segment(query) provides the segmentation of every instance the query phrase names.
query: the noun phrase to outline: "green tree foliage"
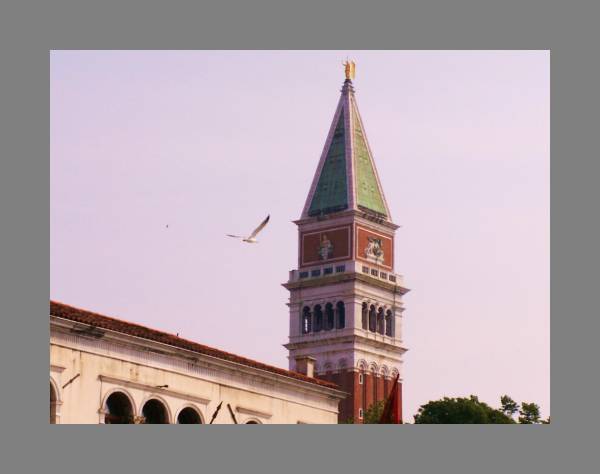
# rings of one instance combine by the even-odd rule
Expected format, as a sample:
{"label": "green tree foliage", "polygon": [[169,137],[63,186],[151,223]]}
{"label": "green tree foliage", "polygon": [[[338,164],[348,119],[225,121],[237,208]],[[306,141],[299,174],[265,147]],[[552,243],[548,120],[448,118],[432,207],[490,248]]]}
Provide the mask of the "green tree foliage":
{"label": "green tree foliage", "polygon": [[523,402],[520,407],[510,396],[504,394],[501,398],[501,409],[495,409],[482,402],[476,396],[472,395],[468,398],[450,398],[446,397],[441,400],[431,401],[420,407],[418,412],[415,416],[415,424],[507,424],[516,423],[513,418],[514,413],[519,413],[518,422],[522,424],[550,424],[550,417],[543,421],[540,416],[540,408],[537,404]]}
{"label": "green tree foliage", "polygon": [[503,413],[510,417],[519,411],[519,405],[511,397],[507,395],[503,395],[501,398],[501,409]]}
{"label": "green tree foliage", "polygon": [[364,413],[363,416],[363,424],[375,424],[379,423],[385,405],[385,401],[374,402]]}
{"label": "green tree foliage", "polygon": [[[362,424],[378,424],[384,409],[385,401],[380,401],[372,404],[369,407],[363,414]],[[352,424],[356,423],[353,418],[349,418],[344,424]]]}
{"label": "green tree foliage", "polygon": [[516,423],[512,419],[500,410],[495,409],[483,402],[480,402],[476,396],[472,395],[468,398],[451,398],[445,397],[441,400],[431,401],[420,407],[418,412],[415,416],[415,424],[507,424]]}
{"label": "green tree foliage", "polygon": [[524,424],[536,424],[540,423],[540,409],[538,405],[534,403],[529,403],[523,402],[521,405],[520,415],[519,419],[519,423]]}
{"label": "green tree foliage", "polygon": [[[415,424],[513,424],[517,423],[512,417],[515,413],[519,412],[518,422],[522,424],[550,424],[550,416],[545,420],[541,419],[539,406],[534,403],[523,402],[520,407],[509,395],[503,395],[500,400],[501,404],[501,409],[496,409],[479,400],[477,396],[472,395],[468,398],[451,398],[445,397],[441,400],[431,401],[419,408],[418,413],[414,416]],[[371,404],[363,415],[363,424],[378,424],[385,405],[384,400]],[[350,418],[343,423],[354,424],[354,420]]]}

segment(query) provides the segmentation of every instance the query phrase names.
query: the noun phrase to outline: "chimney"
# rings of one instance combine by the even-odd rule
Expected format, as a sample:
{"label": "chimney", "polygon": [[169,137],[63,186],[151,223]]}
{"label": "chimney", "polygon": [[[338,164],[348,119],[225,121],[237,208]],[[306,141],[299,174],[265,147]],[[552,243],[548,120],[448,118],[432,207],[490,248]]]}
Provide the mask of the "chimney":
{"label": "chimney", "polygon": [[315,358],[308,356],[300,356],[295,358],[296,367],[296,371],[309,377],[314,377],[314,368],[316,360]]}

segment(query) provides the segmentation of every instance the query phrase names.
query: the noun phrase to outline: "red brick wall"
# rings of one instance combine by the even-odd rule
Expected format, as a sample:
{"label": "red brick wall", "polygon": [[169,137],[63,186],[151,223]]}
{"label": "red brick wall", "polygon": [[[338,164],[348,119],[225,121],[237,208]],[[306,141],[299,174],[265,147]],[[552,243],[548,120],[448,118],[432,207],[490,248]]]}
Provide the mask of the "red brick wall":
{"label": "red brick wall", "polygon": [[385,392],[384,391],[384,379],[381,375],[376,378],[377,382],[377,399],[378,401],[383,400],[385,400],[386,396]]}
{"label": "red brick wall", "polygon": [[358,409],[362,407],[362,395],[363,385],[359,385],[359,380],[358,373],[348,370],[335,373],[321,374],[318,378],[336,383],[340,389],[349,394],[346,398],[340,402],[339,407],[338,423],[344,423],[350,418],[358,419]]}
{"label": "red brick wall", "polygon": [[400,382],[398,382],[399,387],[398,388],[399,393],[398,402],[398,410],[401,423],[403,421],[402,404],[402,383]]}
{"label": "red brick wall", "polygon": [[353,414],[354,422],[363,423],[359,418],[359,408],[364,410],[365,398],[365,389],[366,385],[363,373],[363,383],[359,384],[360,379],[359,378],[360,374],[358,372],[354,372],[354,381],[355,389],[354,393]]}
{"label": "red brick wall", "polygon": [[366,390],[366,396],[364,405],[363,410],[365,410],[369,408],[373,402],[374,401],[373,397],[374,391],[374,382],[372,374],[368,373],[365,374]]}
{"label": "red brick wall", "polygon": [[[355,423],[363,423],[359,418],[359,408],[365,410],[375,401],[386,400],[393,385],[392,379],[385,379],[381,376],[375,377],[370,373],[363,373],[363,384],[359,384],[359,373],[352,371],[343,371],[338,373],[332,373],[320,375],[319,378],[336,383],[342,391],[347,392],[349,395],[346,399],[340,402],[339,411],[338,422],[342,423],[346,421],[350,418],[354,419]],[[402,383],[399,383],[398,409],[402,421]]]}

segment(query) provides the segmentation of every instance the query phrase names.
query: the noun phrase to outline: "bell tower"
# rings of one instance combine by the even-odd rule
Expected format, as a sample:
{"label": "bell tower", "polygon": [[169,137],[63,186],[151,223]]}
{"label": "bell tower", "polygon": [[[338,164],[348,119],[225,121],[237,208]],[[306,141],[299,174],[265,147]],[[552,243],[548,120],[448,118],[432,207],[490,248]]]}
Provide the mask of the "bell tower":
{"label": "bell tower", "polygon": [[[294,221],[298,228],[298,268],[290,271],[289,280],[284,285],[290,292],[289,304],[290,314],[289,341],[285,346],[289,351],[289,370],[300,370],[308,357],[313,362],[315,376],[335,383],[351,395],[340,404],[340,423],[351,417],[357,422],[362,422],[364,412],[375,402],[385,399],[399,373],[399,393],[402,393],[402,356],[407,349],[402,345],[402,296],[409,291],[403,284],[402,276],[394,272],[394,239],[397,226],[392,220],[358,109],[353,84],[354,62],[346,62],[346,77],[325,144],[300,219]],[[398,400],[401,417],[402,396]]]}

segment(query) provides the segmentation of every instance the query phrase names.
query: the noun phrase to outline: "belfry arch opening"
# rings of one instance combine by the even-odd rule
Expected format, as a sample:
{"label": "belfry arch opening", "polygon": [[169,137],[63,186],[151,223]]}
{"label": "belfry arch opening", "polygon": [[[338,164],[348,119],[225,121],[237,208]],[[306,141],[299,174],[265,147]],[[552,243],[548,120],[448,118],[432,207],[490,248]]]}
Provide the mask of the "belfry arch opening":
{"label": "belfry arch opening", "polygon": [[374,332],[376,332],[377,326],[377,316],[376,309],[374,305],[371,305],[369,311],[369,331]]}
{"label": "belfry arch opening", "polygon": [[322,308],[319,304],[314,307],[314,332],[320,332],[323,328],[323,315]]}
{"label": "belfry arch opening", "polygon": [[377,332],[382,335],[384,334],[385,330],[385,323],[384,310],[381,306],[378,310],[377,315]]}
{"label": "belfry arch opening", "polygon": [[392,337],[393,337],[394,334],[393,329],[393,317],[392,312],[391,310],[387,310],[385,318],[385,335]]}
{"label": "belfry arch opening", "polygon": [[335,316],[333,306],[331,303],[327,303],[325,307],[325,330],[330,330],[334,329],[335,323]]}
{"label": "belfry arch opening", "polygon": [[338,301],[336,305],[337,319],[337,329],[341,329],[345,328],[345,306],[344,302],[340,301]]}
{"label": "belfry arch opening", "polygon": [[302,314],[302,325],[301,329],[303,334],[307,334],[311,332],[312,328],[312,320],[310,308],[306,305],[303,309]]}

